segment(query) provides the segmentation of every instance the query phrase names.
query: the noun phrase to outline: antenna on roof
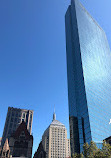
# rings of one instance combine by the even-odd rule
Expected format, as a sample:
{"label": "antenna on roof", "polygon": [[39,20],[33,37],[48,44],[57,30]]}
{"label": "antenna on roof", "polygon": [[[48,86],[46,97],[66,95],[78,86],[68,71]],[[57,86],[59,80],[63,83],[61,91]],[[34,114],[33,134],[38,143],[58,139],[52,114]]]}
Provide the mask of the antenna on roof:
{"label": "antenna on roof", "polygon": [[54,114],[55,112],[55,103],[54,105]]}
{"label": "antenna on roof", "polygon": [[54,110],[53,117],[53,121],[56,120],[55,108],[55,103],[54,106]]}

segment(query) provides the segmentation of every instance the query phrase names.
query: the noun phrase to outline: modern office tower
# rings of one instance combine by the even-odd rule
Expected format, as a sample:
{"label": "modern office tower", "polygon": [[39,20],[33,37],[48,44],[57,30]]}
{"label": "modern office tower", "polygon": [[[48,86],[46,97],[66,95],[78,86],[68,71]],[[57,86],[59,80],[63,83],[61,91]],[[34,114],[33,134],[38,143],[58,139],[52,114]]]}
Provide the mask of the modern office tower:
{"label": "modern office tower", "polygon": [[31,134],[32,125],[33,115],[33,111],[31,110],[20,109],[11,107],[8,107],[7,117],[6,118],[5,125],[2,138],[2,147],[5,141],[7,137],[8,139],[12,133],[16,130],[20,123],[24,121],[25,123],[26,121],[27,128],[30,134]]}
{"label": "modern office tower", "polygon": [[[44,133],[42,137],[42,142],[43,150],[42,148],[43,153],[46,152],[46,158],[65,158],[70,156],[70,144],[68,139],[67,138],[67,131],[64,125],[57,120],[56,121],[56,116],[54,112],[53,116],[53,120],[51,124],[49,126]],[[34,158],[36,158],[37,153],[38,154],[37,152]],[[39,153],[41,153],[40,150],[39,151],[38,149]]]}
{"label": "modern office tower", "polygon": [[78,0],[71,0],[71,5],[69,6],[65,16],[66,30],[66,41],[67,63],[68,89],[69,109],[70,132],[71,144],[71,149],[72,153],[77,152],[82,152],[82,147],[85,142],[89,142],[92,140],[98,144],[103,140],[111,135],[111,126],[109,122],[111,118],[111,52],[107,40],[105,33],[102,29],[97,23],[90,15],[81,4]]}

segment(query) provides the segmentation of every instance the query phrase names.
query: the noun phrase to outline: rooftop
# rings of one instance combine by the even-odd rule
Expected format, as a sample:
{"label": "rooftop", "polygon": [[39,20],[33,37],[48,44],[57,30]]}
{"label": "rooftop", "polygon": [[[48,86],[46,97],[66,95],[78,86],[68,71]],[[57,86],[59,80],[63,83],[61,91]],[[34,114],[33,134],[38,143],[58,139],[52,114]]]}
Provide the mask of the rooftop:
{"label": "rooftop", "polygon": [[56,119],[56,115],[54,111],[53,115],[53,119],[51,124],[49,125],[52,126],[61,126],[65,127],[64,124],[63,124],[57,120]]}
{"label": "rooftop", "polygon": [[64,124],[63,124],[57,120],[53,120],[51,124],[49,125],[52,126],[64,126],[65,128]]}

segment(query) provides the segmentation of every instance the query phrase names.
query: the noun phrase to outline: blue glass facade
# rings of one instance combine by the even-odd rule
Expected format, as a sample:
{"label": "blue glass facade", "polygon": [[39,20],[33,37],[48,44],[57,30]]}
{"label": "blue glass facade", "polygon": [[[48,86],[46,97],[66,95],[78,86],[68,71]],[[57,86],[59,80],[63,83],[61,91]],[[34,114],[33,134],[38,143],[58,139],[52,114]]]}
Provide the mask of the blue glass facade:
{"label": "blue glass facade", "polygon": [[66,13],[65,19],[66,25],[66,41],[67,63],[68,89],[69,107],[70,130],[71,144],[71,148],[72,152],[78,152],[82,151],[82,147],[85,142],[89,142],[92,140],[97,143],[100,143],[104,139],[111,135],[111,127],[109,123],[111,116],[111,54],[110,50],[105,33],[85,9],[78,0],[72,0],[70,5]]}

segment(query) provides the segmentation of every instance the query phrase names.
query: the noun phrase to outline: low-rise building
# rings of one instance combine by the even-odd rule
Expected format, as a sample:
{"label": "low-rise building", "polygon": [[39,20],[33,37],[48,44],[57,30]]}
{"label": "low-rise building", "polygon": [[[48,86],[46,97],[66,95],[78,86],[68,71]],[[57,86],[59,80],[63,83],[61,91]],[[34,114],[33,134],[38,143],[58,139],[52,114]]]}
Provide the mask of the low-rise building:
{"label": "low-rise building", "polygon": [[25,122],[22,122],[17,129],[10,137],[9,141],[10,153],[12,156],[13,157],[26,157],[31,158],[32,154],[33,138],[32,134],[31,136],[30,134],[28,130],[27,131],[27,126]]}
{"label": "low-rise building", "polygon": [[4,144],[3,148],[1,148],[0,153],[0,158],[10,158],[10,150],[8,140],[7,138]]}
{"label": "low-rise building", "polygon": [[105,139],[106,143],[109,143],[111,146],[111,136]]}

